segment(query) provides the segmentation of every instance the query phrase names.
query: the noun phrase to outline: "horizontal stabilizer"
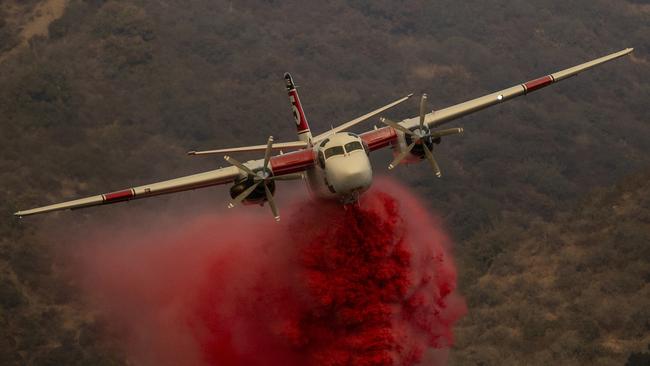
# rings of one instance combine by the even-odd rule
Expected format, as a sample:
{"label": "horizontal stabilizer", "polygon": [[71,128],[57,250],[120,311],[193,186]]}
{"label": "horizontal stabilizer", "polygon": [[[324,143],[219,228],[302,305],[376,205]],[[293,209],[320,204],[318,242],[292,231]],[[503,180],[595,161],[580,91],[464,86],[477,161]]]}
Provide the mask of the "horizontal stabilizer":
{"label": "horizontal stabilizer", "polygon": [[320,141],[326,138],[331,135],[348,129],[359,123],[367,120],[409,99],[413,94],[410,94],[393,102],[352,120],[342,124],[332,129],[313,138],[313,141],[316,142]]}
{"label": "horizontal stabilizer", "polygon": [[[190,151],[186,154],[191,155],[200,155],[219,154],[223,154],[237,152],[252,152],[263,151],[267,149],[267,145],[252,145],[254,146],[249,146],[233,148],[228,148],[212,150],[198,151]],[[272,146],[272,150],[291,150],[307,148],[309,146],[308,142],[300,141],[293,141],[295,142],[274,143]]]}

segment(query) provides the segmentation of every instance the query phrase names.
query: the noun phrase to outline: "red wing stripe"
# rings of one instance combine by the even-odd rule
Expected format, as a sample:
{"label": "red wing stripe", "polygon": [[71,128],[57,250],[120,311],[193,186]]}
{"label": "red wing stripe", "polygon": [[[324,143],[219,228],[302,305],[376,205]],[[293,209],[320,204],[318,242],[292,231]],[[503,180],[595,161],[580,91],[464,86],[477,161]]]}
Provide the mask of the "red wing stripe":
{"label": "red wing stripe", "polygon": [[105,204],[106,203],[110,203],[129,200],[135,196],[135,191],[131,188],[132,189],[127,189],[119,191],[108,193],[103,195]]}
{"label": "red wing stripe", "polygon": [[551,84],[554,80],[552,76],[548,75],[537,79],[526,82],[526,83],[522,84],[524,88],[526,93],[528,93],[544,87]]}

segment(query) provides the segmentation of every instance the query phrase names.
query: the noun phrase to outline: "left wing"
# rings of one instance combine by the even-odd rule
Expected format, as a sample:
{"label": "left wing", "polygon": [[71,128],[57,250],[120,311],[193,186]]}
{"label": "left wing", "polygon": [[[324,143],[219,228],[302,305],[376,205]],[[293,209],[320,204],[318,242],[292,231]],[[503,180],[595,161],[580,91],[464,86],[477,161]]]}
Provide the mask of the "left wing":
{"label": "left wing", "polygon": [[[505,89],[471,100],[430,113],[425,115],[425,122],[430,128],[439,126],[461,117],[494,105],[499,104],[519,96],[527,94],[557,82],[573,76],[599,65],[629,54],[635,49],[631,48],[626,49],[570,68],[569,68]],[[418,123],[417,117],[402,124],[408,128],[415,127]]]}
{"label": "left wing", "polygon": [[240,170],[236,167],[233,166],[219,169],[160,182],[103,194],[70,201],[37,208],[17,212],[13,215],[20,217],[37,214],[60,210],[81,208],[99,205],[108,204],[142,198],[177,192],[184,191],[232,182],[240,175]]}
{"label": "left wing", "polygon": [[[567,69],[520,84],[480,97],[436,111],[424,115],[424,123],[430,128],[434,128],[469,114],[504,102],[519,96],[524,95],[575,75],[599,65],[630,54],[634,49],[628,48],[626,49]],[[393,144],[399,135],[395,127],[384,127],[363,133],[360,136],[369,147],[371,151]],[[420,124],[420,116],[399,121],[399,129],[413,129]],[[460,128],[455,131],[448,131],[455,133],[460,132]]]}

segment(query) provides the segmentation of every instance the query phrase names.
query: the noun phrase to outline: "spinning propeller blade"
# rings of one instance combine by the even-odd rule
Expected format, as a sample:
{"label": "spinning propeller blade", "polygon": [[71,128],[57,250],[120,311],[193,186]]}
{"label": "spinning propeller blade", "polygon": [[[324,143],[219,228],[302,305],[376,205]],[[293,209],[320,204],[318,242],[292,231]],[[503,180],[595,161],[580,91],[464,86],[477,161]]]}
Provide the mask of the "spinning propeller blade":
{"label": "spinning propeller blade", "polygon": [[228,208],[232,208],[235,206],[239,204],[257,188],[262,181],[258,181],[249,187],[240,194],[228,204]]}
{"label": "spinning propeller blade", "polygon": [[279,221],[280,219],[279,213],[274,201],[273,195],[268,188],[265,181],[263,182],[264,186],[266,197],[272,212],[276,221]]}
{"label": "spinning propeller blade", "polygon": [[419,113],[420,120],[419,122],[420,128],[424,128],[424,123],[426,111],[427,94],[423,93],[421,98],[420,105],[420,115]]}
{"label": "spinning propeller blade", "polygon": [[459,134],[464,132],[463,128],[452,128],[448,129],[434,131],[431,135],[433,137],[440,137],[455,134]]}
{"label": "spinning propeller blade", "polygon": [[391,170],[395,168],[411,151],[417,142],[413,141],[415,142],[411,143],[405,151],[401,153],[389,164],[388,169]]}
{"label": "spinning propeller blade", "polygon": [[426,144],[423,144],[425,155],[431,166],[434,171],[435,175],[439,178],[441,178],[441,172],[438,164],[434,157],[432,152]]}
{"label": "spinning propeller blade", "polygon": [[224,158],[227,162],[233,165],[247,173],[250,176],[255,176],[256,174],[251,170],[247,167],[235,159],[225,154]]}
{"label": "spinning propeller blade", "polygon": [[414,135],[412,131],[409,130],[405,127],[393,121],[383,117],[381,117],[380,120],[383,123],[393,128],[401,131],[409,135]]}
{"label": "spinning propeller blade", "polygon": [[272,151],[272,147],[273,143],[274,140],[272,136],[269,136],[267,143],[267,146],[265,152],[264,161],[263,166],[265,170],[268,166],[268,165]]}

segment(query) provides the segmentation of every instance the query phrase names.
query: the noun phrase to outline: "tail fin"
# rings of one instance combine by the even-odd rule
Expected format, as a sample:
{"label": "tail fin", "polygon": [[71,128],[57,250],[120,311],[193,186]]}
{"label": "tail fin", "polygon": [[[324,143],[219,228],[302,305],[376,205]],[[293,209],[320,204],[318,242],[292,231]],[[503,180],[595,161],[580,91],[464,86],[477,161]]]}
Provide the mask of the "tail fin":
{"label": "tail fin", "polygon": [[290,74],[285,72],[285,81],[289,99],[292,106],[293,113],[297,129],[298,137],[300,141],[309,142],[312,137],[307,119],[306,118],[294,83]]}

